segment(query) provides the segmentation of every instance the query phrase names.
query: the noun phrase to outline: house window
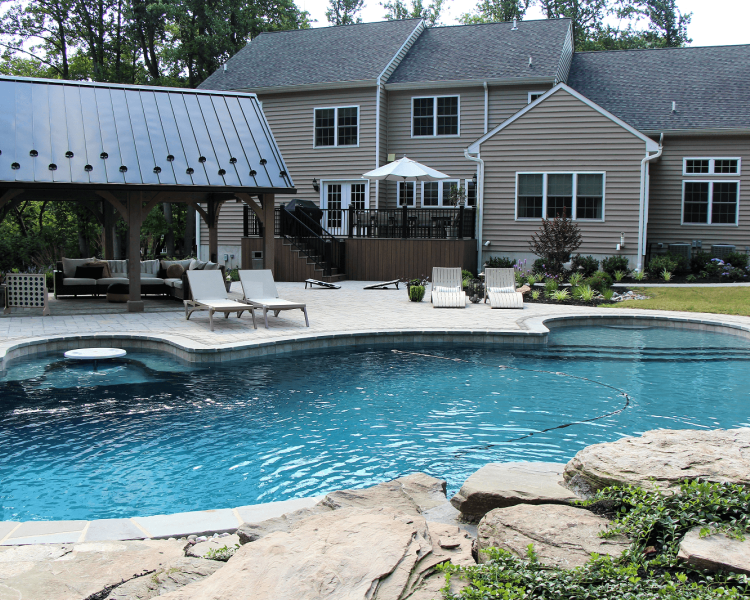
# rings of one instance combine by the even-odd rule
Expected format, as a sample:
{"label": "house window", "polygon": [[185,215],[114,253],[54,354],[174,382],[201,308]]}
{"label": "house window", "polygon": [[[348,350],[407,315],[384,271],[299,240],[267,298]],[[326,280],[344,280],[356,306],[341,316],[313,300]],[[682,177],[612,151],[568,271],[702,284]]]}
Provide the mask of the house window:
{"label": "house window", "polygon": [[460,131],[459,124],[460,104],[458,96],[412,98],[412,137],[458,136]]}
{"label": "house window", "polygon": [[533,92],[528,92],[528,104],[530,104],[535,101],[547,92],[543,91],[535,91]]}
{"label": "house window", "polygon": [[314,109],[314,147],[358,146],[359,110],[358,106],[345,107],[318,108]]}
{"label": "house window", "polygon": [[575,220],[604,220],[604,173],[518,173],[516,192],[516,219],[555,218],[564,214]]}
{"label": "house window", "polygon": [[398,206],[415,206],[415,182],[398,182]]}
{"label": "house window", "polygon": [[740,173],[740,158],[683,158],[683,175],[736,175]]}
{"label": "house window", "polygon": [[739,181],[683,181],[683,209],[682,224],[711,224],[736,225],[738,221]]}
{"label": "house window", "polygon": [[460,187],[460,180],[441,180],[443,181],[422,182],[422,207],[452,206],[450,199],[451,189]]}
{"label": "house window", "polygon": [[476,206],[477,198],[477,187],[476,183],[472,180],[466,180],[466,205],[470,207]]}

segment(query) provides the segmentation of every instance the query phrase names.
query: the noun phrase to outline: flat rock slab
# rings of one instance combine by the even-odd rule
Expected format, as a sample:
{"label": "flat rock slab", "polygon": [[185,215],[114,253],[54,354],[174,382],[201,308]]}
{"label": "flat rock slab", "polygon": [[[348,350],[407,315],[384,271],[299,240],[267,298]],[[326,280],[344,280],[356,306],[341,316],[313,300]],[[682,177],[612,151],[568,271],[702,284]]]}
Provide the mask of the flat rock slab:
{"label": "flat rock slab", "polygon": [[136,577],[163,569],[168,563],[183,556],[184,542],[147,540],[141,541],[94,542],[64,545],[16,546],[0,547],[0,588],[3,598],[22,598],[26,600],[80,600]]}
{"label": "flat rock slab", "polygon": [[750,539],[740,540],[730,538],[722,533],[716,533],[700,538],[700,527],[696,527],[687,533],[680,544],[678,557],[694,567],[711,571],[729,571],[739,574],[750,574]]}
{"label": "flat rock slab", "polygon": [[204,542],[197,543],[188,547],[186,551],[186,556],[198,558],[206,558],[207,553],[219,551],[225,547],[234,552],[240,544],[240,540],[238,535],[228,535],[230,536],[211,538]]}
{"label": "flat rock slab", "polygon": [[594,491],[613,485],[633,485],[645,488],[658,487],[665,489],[678,487],[684,479],[701,479],[713,482],[727,482],[750,486],[750,428],[727,430],[665,430],[647,431],[641,437],[625,438],[613,442],[589,446],[580,451],[565,467],[564,478],[568,485],[575,487],[582,484]]}
{"label": "flat rock slab", "polygon": [[432,548],[424,519],[386,508],[373,510],[347,508],[310,517],[289,533],[278,531],[254,542],[243,545],[225,566],[207,578],[161,597],[165,600],[291,600],[322,598],[329,600],[398,600],[408,588],[409,578],[419,558]]}
{"label": "flat rock slab", "polygon": [[149,575],[133,579],[117,587],[105,596],[106,600],[148,600],[176,590],[207,577],[223,567],[225,563],[190,557],[183,557],[175,560],[164,567]]}
{"label": "flat rock slab", "polygon": [[584,509],[563,505],[529,505],[521,504],[511,507],[492,510],[481,521],[478,528],[478,546],[480,562],[487,562],[487,555],[484,551],[492,547],[504,549],[522,557],[526,556],[528,546],[532,543],[541,563],[568,569],[582,565],[588,561],[594,552],[618,557],[629,545],[628,539],[621,535],[613,538],[600,538],[599,533],[607,528],[609,521]]}
{"label": "flat rock slab", "polygon": [[491,510],[523,504],[546,504],[555,503],[566,504],[577,499],[574,493],[562,486],[564,464],[535,462],[512,462],[508,463],[489,463],[470,476],[464,483],[459,491],[450,501],[465,520],[475,522]]}

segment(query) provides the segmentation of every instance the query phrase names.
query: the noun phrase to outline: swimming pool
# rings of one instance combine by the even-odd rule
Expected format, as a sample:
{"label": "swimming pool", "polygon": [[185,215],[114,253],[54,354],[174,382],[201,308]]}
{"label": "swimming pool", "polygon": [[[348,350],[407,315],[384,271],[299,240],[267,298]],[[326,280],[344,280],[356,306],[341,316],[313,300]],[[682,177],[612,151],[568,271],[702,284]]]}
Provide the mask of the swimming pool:
{"label": "swimming pool", "polygon": [[584,446],[656,428],[726,428],[750,426],[750,341],[736,336],[655,328],[587,327],[554,330],[548,347],[394,346],[294,354],[206,367],[188,366],[161,354],[131,353],[129,361],[93,371],[91,366],[71,364],[56,356],[15,363],[0,380],[0,520],[114,518],[227,507],[316,495],[335,489],[366,486],[419,470],[448,480],[449,494],[485,462],[520,460],[565,462]]}

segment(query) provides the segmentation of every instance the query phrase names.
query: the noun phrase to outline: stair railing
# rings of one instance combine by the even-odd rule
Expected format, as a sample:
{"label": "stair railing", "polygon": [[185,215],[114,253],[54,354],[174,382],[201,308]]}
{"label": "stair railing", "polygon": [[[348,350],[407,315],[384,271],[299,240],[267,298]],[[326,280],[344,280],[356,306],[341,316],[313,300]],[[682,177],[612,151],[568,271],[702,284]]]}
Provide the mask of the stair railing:
{"label": "stair railing", "polygon": [[280,213],[280,234],[287,239],[308,258],[314,262],[317,268],[322,269],[324,276],[331,276],[334,268],[339,273],[343,273],[345,262],[345,241],[337,238],[327,231],[317,222],[308,215],[301,211],[293,213],[282,209]]}

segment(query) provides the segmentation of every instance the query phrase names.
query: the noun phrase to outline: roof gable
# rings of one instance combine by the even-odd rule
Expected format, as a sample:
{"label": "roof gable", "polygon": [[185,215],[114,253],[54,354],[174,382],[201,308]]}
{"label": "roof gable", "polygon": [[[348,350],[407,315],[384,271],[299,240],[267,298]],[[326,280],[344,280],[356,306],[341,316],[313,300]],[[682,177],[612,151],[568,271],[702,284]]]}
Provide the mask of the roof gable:
{"label": "roof gable", "polygon": [[555,94],[561,91],[566,92],[638,138],[642,140],[646,145],[646,151],[650,152],[659,150],[658,143],[607,111],[564,83],[560,83],[554,87],[542,96],[519,111],[514,115],[477,140],[468,148],[468,152],[473,153],[479,153],[481,144],[485,141],[503,130]]}
{"label": "roof gable", "polygon": [[422,82],[542,79],[556,80],[563,58],[564,50],[570,27],[570,19],[552,19],[552,20],[518,21],[515,31],[511,22],[426,28],[389,79],[387,84],[408,84]]}
{"label": "roof gable", "polygon": [[233,90],[253,90],[265,88],[299,86],[348,82],[374,83],[423,20],[411,19],[329,27],[262,33],[226,62],[226,71],[220,68],[200,85],[200,89]]}
{"label": "roof gable", "polygon": [[293,184],[256,97],[248,94],[200,92],[196,90],[99,84],[53,80],[0,77],[0,181],[31,186],[46,186],[59,184],[145,186],[191,190],[208,189],[219,191],[234,188],[294,191]]}
{"label": "roof gable", "polygon": [[[736,46],[694,47],[620,51],[575,53],[568,82],[570,86],[634,127],[647,131],[718,129],[750,129],[750,45]],[[672,102],[676,102],[676,111],[672,113]]]}

